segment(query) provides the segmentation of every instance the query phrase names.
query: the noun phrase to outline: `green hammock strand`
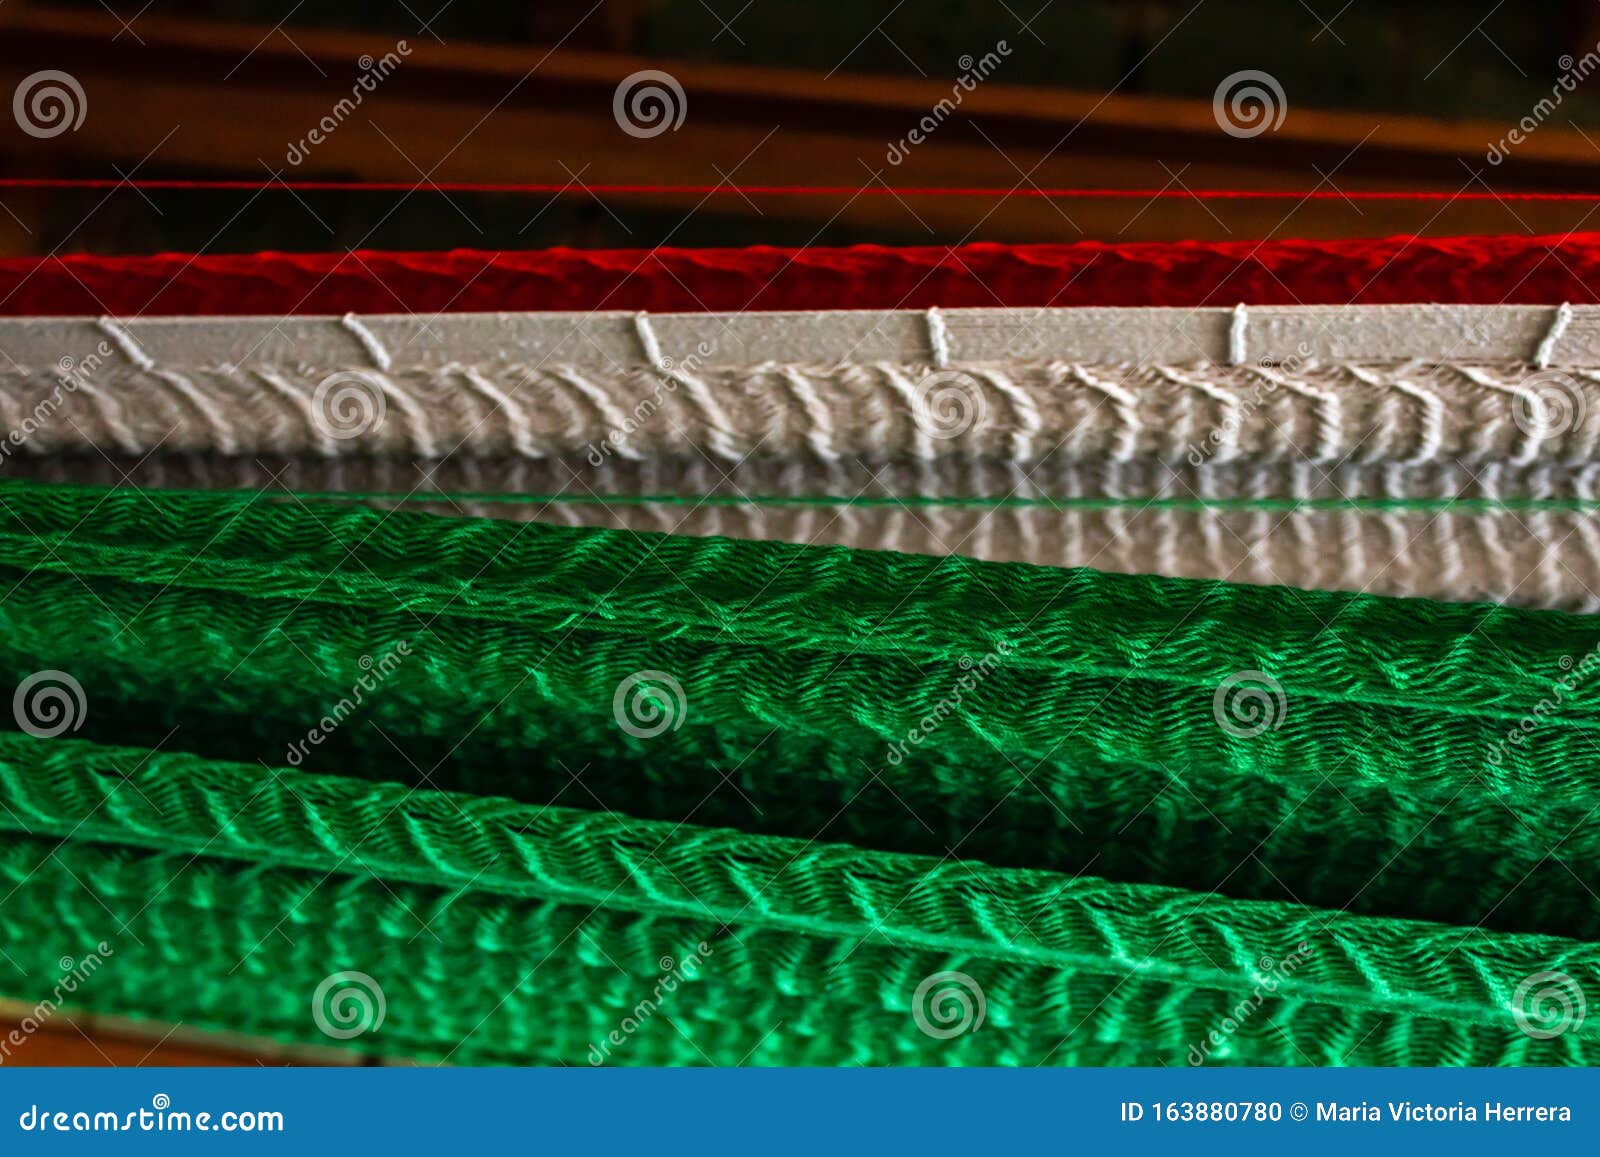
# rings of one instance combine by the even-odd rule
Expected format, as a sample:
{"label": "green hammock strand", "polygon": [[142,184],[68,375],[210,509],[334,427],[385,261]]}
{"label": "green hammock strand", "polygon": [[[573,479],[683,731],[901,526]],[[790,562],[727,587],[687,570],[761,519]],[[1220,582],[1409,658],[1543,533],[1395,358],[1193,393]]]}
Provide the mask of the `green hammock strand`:
{"label": "green hammock strand", "polygon": [[[0,498],[0,664],[14,686],[36,671],[66,671],[83,689],[87,710],[70,736],[0,735],[1,907],[7,951],[32,970],[85,943],[117,938],[119,959],[80,994],[95,1009],[326,1044],[307,1007],[320,979],[347,968],[381,981],[392,1020],[348,1046],[450,1061],[583,1063],[652,985],[660,957],[716,949],[663,1015],[604,1053],[605,1063],[1179,1063],[1225,1019],[1239,1023],[1204,1059],[1234,1063],[1592,1063],[1600,1029],[1530,1037],[1512,1014],[1520,981],[1544,971],[1600,983],[1600,826],[1592,820],[1600,745],[1600,681],[1587,677],[1600,623],[1590,616],[818,548],[434,517],[252,494],[112,491],[8,482]],[[972,976],[987,997],[985,1026],[948,1041],[923,1031],[909,1013],[920,980],[951,969]],[[624,727],[622,692],[639,673],[666,673],[681,696],[656,735]],[[1266,958],[1304,945],[1309,955],[1244,1022],[1237,1014]],[[1241,716],[1223,696],[1241,674],[1274,689]]]}
{"label": "green hammock strand", "polygon": [[[0,878],[8,891],[29,872],[15,919],[24,965],[50,974],[57,965],[46,944],[116,935],[107,913],[90,903],[29,906],[30,895],[90,887],[109,907],[137,912],[138,944],[128,940],[79,994],[92,1008],[328,1045],[310,1025],[308,993],[329,971],[359,967],[381,981],[389,1015],[380,1030],[343,1043],[350,1048],[459,1063],[592,1063],[592,1050],[648,997],[666,961],[708,940],[713,952],[607,1062],[628,1064],[841,1063],[1005,1064],[1182,1063],[1189,1048],[1238,1009],[1258,981],[1246,975],[1227,993],[1133,975],[1116,982],[1087,974],[870,943],[857,945],[736,927],[718,939],[715,925],[534,901],[506,904],[479,893],[441,893],[355,876],[329,876],[173,856],[142,856],[78,843],[63,853],[25,844],[0,854]],[[1593,1063],[1596,1042],[1579,1032],[1540,1042],[1512,1029],[1460,1021],[1278,999],[1242,1023],[1218,1061],[1266,1064],[1403,1063],[1429,1057],[1447,1063]],[[979,980],[987,1001],[984,1027],[958,1039],[933,1040],[914,1027],[912,993],[923,978],[951,968]]]}
{"label": "green hammock strand", "polygon": [[[431,952],[506,955],[509,968],[544,968],[562,952],[554,928],[604,947],[626,937],[607,932],[633,919],[657,921],[647,945],[713,943],[705,972],[719,983],[804,994],[805,971],[779,974],[794,955],[835,960],[844,972],[822,988],[829,999],[867,999],[884,980],[868,947],[884,944],[929,962],[956,959],[975,976],[1061,977],[1098,992],[1128,979],[1186,991],[1180,1034],[1204,1035],[1196,1011],[1225,1009],[1256,982],[1264,945],[1315,946],[1303,965],[1280,982],[1274,998],[1312,1022],[1438,1020],[1463,1029],[1505,1027],[1511,979],[1547,968],[1587,976],[1600,961],[1600,947],[1530,935],[1492,935],[1411,921],[1368,919],[1292,905],[1240,902],[1189,892],[774,838],[484,799],[409,792],[397,785],[282,772],[72,741],[15,737],[2,748],[8,830],[27,830],[48,860],[79,876],[105,900],[149,901],[178,926],[193,927],[208,909],[228,910],[242,927],[205,932],[223,953],[244,954],[291,912],[297,942],[337,892],[317,886],[331,875],[385,881],[391,900],[346,909],[356,925],[342,951],[360,956],[377,940]],[[997,1023],[1040,1028],[1039,991],[985,986]],[[113,882],[159,859],[128,855],[132,848],[163,849],[169,878],[130,887]],[[473,895],[474,931],[441,936],[436,917],[459,908],[463,888]],[[1398,988],[1383,978],[1409,961],[1437,961]],[[227,858],[261,865],[238,880],[216,866]],[[73,904],[103,938],[109,912]],[[22,899],[59,900],[24,873]],[[70,859],[40,839],[71,832]],[[1596,1049],[1600,1041],[1579,1033],[1558,1048]],[[329,957],[313,956],[305,982],[314,985]],[[583,911],[608,913],[610,924],[590,925]],[[456,978],[466,985],[500,982],[469,973]],[[444,1035],[431,1042],[436,1054],[457,1043]],[[29,857],[7,859],[13,879]]]}

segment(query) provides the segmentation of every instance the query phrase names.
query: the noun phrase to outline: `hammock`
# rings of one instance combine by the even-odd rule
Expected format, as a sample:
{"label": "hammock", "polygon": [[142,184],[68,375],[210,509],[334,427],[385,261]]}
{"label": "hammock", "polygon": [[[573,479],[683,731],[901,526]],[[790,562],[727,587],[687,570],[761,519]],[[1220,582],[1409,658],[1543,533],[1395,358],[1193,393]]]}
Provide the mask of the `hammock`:
{"label": "hammock", "polygon": [[1596,242],[1582,238],[888,250],[106,258],[0,264],[0,416],[8,430],[0,505],[0,656],[15,696],[0,752],[0,943],[31,984],[95,946],[108,962],[61,1003],[118,1016],[431,1061],[533,1064],[1595,1064],[1600,1047],[1583,1000],[1600,982],[1600,828],[1591,805],[1600,740],[1599,308],[1580,305]]}

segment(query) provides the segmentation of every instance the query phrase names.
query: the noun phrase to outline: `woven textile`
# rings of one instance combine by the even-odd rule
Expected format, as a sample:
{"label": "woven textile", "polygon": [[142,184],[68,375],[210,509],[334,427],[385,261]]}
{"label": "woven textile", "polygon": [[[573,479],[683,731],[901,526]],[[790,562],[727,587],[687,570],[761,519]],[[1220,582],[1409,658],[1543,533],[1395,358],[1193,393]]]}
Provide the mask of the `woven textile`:
{"label": "woven textile", "polygon": [[1600,424],[1600,318],[1589,308],[1392,306],[1342,308],[961,310],[708,315],[550,314],[1,321],[0,420],[28,435],[5,456],[10,473],[67,481],[357,492],[361,500],[505,517],[971,555],[978,558],[1589,610],[1600,604],[1600,541],[1591,525]]}
{"label": "woven textile", "polygon": [[1600,250],[1594,233],[1555,236],[1262,241],[935,247],[676,249],[597,251],[395,253],[99,256],[79,254],[0,261],[0,313],[16,316],[151,316],[185,314],[259,315],[528,310],[647,310],[654,311],[1089,306],[1230,306],[1240,301],[1266,305],[1438,302],[1521,303],[1593,302]]}
{"label": "woven textile", "polygon": [[[91,745],[17,739],[3,745],[11,826],[87,837],[52,857],[47,842],[25,838],[0,855],[0,879],[17,888],[10,928],[34,930],[56,921],[94,936],[137,903],[140,945],[123,948],[110,998],[115,1006],[274,1035],[304,1036],[305,1009],[296,985],[314,985],[332,959],[381,975],[391,1023],[380,1043],[420,1056],[579,1063],[600,1049],[632,1064],[739,1060],[760,1047],[763,1061],[962,1063],[1160,1062],[1188,1052],[1271,976],[1272,1002],[1216,1059],[1238,1063],[1407,1062],[1428,1054],[1463,1062],[1594,1062],[1596,1044],[1580,1034],[1545,1043],[1506,1027],[1512,977],[1551,964],[1584,974],[1600,961],[1594,948],[1543,936],[1483,934],[1401,920],[1368,919],[1050,874],[923,858],[464,797],[414,796],[400,788]],[[957,966],[982,989],[986,1027],[946,1043],[915,1028],[918,982]],[[679,1028],[656,1022],[616,1047],[606,1035],[686,952],[700,959],[665,1009]],[[69,872],[114,907],[109,912],[48,902]],[[167,953],[201,965],[202,982],[181,990],[160,976]],[[1445,963],[1399,987],[1387,978],[1423,952]],[[250,941],[286,923],[290,933],[257,952]],[[209,834],[216,814],[234,817],[224,840]]]}
{"label": "woven textile", "polygon": [[574,1064],[1600,1064],[1600,1023],[1584,1016],[1600,985],[1600,530],[1600,308],[1590,304],[1600,245],[1578,237],[899,249],[101,257],[0,262],[0,672],[14,696],[0,723],[0,969],[20,968],[25,998],[76,959],[70,1004],[98,1013],[429,1061]]}
{"label": "woven textile", "polygon": [[[637,462],[708,454],[728,467],[747,461],[872,462],[974,458],[1033,467],[1048,455],[1060,461],[1248,461],[1413,466],[1430,463],[1587,465],[1600,442],[1600,368],[1570,369],[1558,379],[1525,363],[1307,365],[1290,371],[1197,364],[960,363],[935,372],[929,363],[761,364],[664,376],[648,364],[529,362],[503,356],[485,362],[376,369],[353,359],[325,365],[227,367],[185,364],[105,372],[70,396],[73,423],[54,423],[28,442],[27,455],[108,449],[135,456],[219,451],[245,459],[253,455],[573,458]],[[0,414],[14,429],[61,391],[54,372],[0,372]],[[934,372],[943,373],[947,399],[920,385]]]}
{"label": "woven textile", "polygon": [[[115,944],[119,960],[79,994],[87,1007],[326,1043],[306,1004],[324,978],[355,970],[382,985],[389,1023],[351,1046],[453,1060],[595,1063],[1185,1063],[1479,1063],[1589,1063],[1596,1029],[1531,1036],[1525,979],[1547,973],[1600,983],[1590,751],[1600,730],[1596,618],[1547,612],[852,551],[398,513],[257,495],[157,494],[9,483],[0,504],[0,663],[14,684],[48,668],[82,689],[65,722],[19,692],[18,733],[0,739],[5,937],[29,968],[50,967],[67,935]],[[948,975],[985,1022],[950,1036],[925,980]]]}

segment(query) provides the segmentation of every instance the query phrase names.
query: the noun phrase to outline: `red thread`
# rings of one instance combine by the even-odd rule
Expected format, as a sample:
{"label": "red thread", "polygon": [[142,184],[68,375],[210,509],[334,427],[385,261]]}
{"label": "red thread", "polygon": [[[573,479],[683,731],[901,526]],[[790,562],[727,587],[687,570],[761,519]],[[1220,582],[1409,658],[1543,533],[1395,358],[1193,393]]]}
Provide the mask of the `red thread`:
{"label": "red thread", "polygon": [[1201,189],[1163,188],[1158,189],[1001,187],[938,187],[746,185],[560,184],[444,181],[404,182],[395,181],[225,180],[76,178],[0,178],[0,189],[102,190],[126,187],[137,190],[241,191],[262,192],[281,189],[305,192],[438,192],[571,195],[793,196],[859,196],[1148,200],[1310,200],[1449,202],[1457,201],[1560,202],[1600,202],[1600,193],[1558,192],[1429,191]]}
{"label": "red thread", "polygon": [[105,256],[0,259],[0,315],[195,315],[487,312],[506,310],[646,310],[658,312],[965,307],[1276,305],[1421,302],[1499,304],[1595,303],[1600,279],[1600,233],[1560,237],[1387,238],[1379,240],[1161,243],[891,248],[572,250],[486,252]]}

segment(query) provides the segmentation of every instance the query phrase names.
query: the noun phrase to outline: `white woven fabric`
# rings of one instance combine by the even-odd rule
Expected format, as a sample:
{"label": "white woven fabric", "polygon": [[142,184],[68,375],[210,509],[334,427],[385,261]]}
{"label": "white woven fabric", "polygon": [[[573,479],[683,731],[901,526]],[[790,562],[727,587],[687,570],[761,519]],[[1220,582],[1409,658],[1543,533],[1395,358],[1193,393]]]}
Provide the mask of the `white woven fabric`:
{"label": "white woven fabric", "polygon": [[48,454],[100,448],[128,454],[221,451],[232,454],[577,457],[639,461],[704,454],[728,464],[750,458],[811,461],[988,458],[1027,464],[1045,459],[1182,462],[1248,460],[1316,463],[1545,462],[1576,465],[1595,460],[1600,446],[1600,370],[1539,371],[1524,363],[1306,364],[1292,368],[1054,363],[958,364],[939,371],[917,364],[775,364],[699,372],[692,382],[642,367],[502,364],[380,370],[264,365],[248,369],[110,367],[72,386],[40,372],[0,372],[0,423],[13,430],[35,427],[11,453]]}
{"label": "white woven fabric", "polygon": [[0,420],[14,434],[3,448],[8,472],[60,480],[347,491],[444,512],[863,546],[1207,578],[1600,610],[1600,535],[1590,506],[1600,478],[1600,309],[1424,307],[1242,310],[1015,310],[737,315],[457,315],[439,317],[1,321]]}
{"label": "white woven fabric", "polygon": [[164,488],[279,489],[420,498],[443,493],[591,501],[613,495],[636,502],[641,496],[703,497],[720,502],[735,499],[758,505],[822,497],[845,502],[881,502],[895,498],[1020,500],[1040,503],[1105,499],[1136,505],[1153,499],[1214,501],[1272,499],[1361,504],[1383,501],[1519,502],[1525,500],[1600,502],[1600,461],[1579,467],[1552,464],[1340,463],[1231,461],[1197,466],[1149,461],[1071,460],[1059,454],[1032,465],[972,458],[881,463],[855,459],[830,463],[752,459],[729,465],[704,456],[593,463],[580,458],[531,459],[458,455],[437,460],[403,456],[337,457],[165,453],[134,457],[106,451],[16,458],[7,463],[7,474],[47,481]]}
{"label": "white woven fabric", "polygon": [[[458,458],[443,462],[353,458],[280,460],[155,455],[141,462],[96,456],[28,460],[24,474],[54,480],[165,487],[288,488],[379,495],[378,504],[432,512],[693,534],[775,539],[1176,576],[1600,611],[1600,468],[1426,465],[1373,468],[1346,464],[1329,471],[1306,464],[1244,464],[1175,468],[1149,462],[1072,464],[1053,460],[1029,473],[1017,465],[969,461],[868,468],[865,464],[747,463],[728,472],[711,462],[589,465],[583,462]],[[941,503],[974,495],[1005,500],[982,504]],[[1552,509],[1518,504],[1530,498],[1571,505]],[[1459,496],[1455,503],[1418,502],[1437,493]],[[646,495],[689,495],[676,501],[639,501]],[[840,501],[791,505],[821,495]]]}
{"label": "white woven fabric", "polygon": [[1387,305],[1212,308],[1055,308],[639,314],[613,312],[254,317],[0,319],[0,364],[52,369],[65,356],[81,362],[105,340],[122,361],[166,367],[311,364],[377,369],[508,362],[614,366],[643,365],[692,374],[696,369],[790,362],[832,365],[855,362],[918,363],[935,367],[968,362],[1020,362],[1282,364],[1304,361],[1519,361],[1543,367],[1600,366],[1600,307]]}
{"label": "white woven fabric", "polygon": [[634,506],[554,503],[534,508],[467,502],[423,504],[436,512],[521,517],[579,525],[842,545],[1170,576],[1471,601],[1481,600],[1589,612],[1600,611],[1600,531],[1594,512],[1328,511],[1173,510],[1140,505],[1115,510],[819,507],[802,508]]}

